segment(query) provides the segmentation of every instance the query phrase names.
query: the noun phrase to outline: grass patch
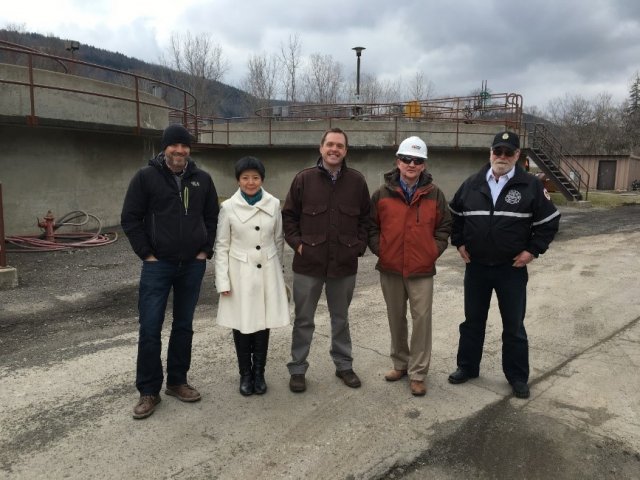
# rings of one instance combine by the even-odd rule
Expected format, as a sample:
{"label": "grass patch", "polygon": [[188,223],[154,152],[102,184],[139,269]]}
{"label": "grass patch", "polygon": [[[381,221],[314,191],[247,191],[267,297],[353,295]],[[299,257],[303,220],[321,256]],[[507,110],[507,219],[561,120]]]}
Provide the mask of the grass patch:
{"label": "grass patch", "polygon": [[[590,191],[588,195],[588,201],[595,207],[611,207],[635,204],[640,204],[640,192],[622,192],[622,193],[606,191]],[[574,204],[573,202],[569,202],[561,193],[555,192],[550,193],[552,200],[556,205],[562,206]]]}

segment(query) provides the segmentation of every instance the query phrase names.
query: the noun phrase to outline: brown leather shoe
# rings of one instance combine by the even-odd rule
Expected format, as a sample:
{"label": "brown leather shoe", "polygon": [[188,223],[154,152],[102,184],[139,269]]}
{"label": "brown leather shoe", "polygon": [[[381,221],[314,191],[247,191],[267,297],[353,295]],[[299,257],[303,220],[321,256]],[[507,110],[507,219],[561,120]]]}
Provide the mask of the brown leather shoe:
{"label": "brown leather shoe", "polygon": [[188,384],[184,384],[180,385],[167,385],[165,392],[168,395],[173,396],[184,402],[196,402],[200,400],[201,396],[199,392],[193,387]]}
{"label": "brown leather shoe", "polygon": [[347,369],[349,370],[344,370],[336,371],[336,376],[342,379],[345,384],[346,385],[352,388],[357,388],[361,386],[361,381],[352,369]]}
{"label": "brown leather shoe", "polygon": [[141,395],[138,402],[134,408],[133,419],[143,419],[149,417],[155,410],[156,405],[160,403],[161,399],[160,395]]}
{"label": "brown leather shoe", "polygon": [[426,393],[426,387],[424,381],[415,380],[411,380],[410,383],[410,387],[411,393],[415,396],[424,396]]}
{"label": "brown leather shoe", "polygon": [[406,369],[400,370],[395,369],[391,369],[390,371],[386,373],[384,377],[386,381],[393,382],[400,380],[402,378],[407,375],[407,371]]}

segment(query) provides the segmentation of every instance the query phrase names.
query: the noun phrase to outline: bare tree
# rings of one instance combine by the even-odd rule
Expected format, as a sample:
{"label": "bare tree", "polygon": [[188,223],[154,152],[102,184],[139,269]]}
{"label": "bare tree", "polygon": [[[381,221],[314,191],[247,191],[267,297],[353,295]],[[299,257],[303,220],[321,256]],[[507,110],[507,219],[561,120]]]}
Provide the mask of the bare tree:
{"label": "bare tree", "polygon": [[566,95],[562,98],[555,99],[549,102],[548,111],[549,118],[555,126],[554,130],[567,153],[586,154],[614,154],[628,151],[629,143],[624,133],[624,124],[623,107],[615,105],[610,94],[605,92],[598,95],[590,100],[579,95]]}
{"label": "bare tree", "polygon": [[336,61],[329,55],[316,54],[311,55],[306,69],[302,78],[303,96],[305,101],[309,102],[327,104],[338,103],[343,86],[343,80],[342,65]]}
{"label": "bare tree", "polygon": [[173,79],[177,85],[191,92],[197,98],[199,105],[199,113],[212,112],[217,105],[219,99],[215,96],[212,82],[220,82],[229,68],[229,64],[223,55],[223,51],[219,44],[213,42],[209,35],[203,34],[192,36],[190,32],[183,34],[173,32],[170,39],[170,45],[168,49],[168,60],[161,58],[162,63],[182,74]]}
{"label": "bare tree", "polygon": [[269,106],[270,102],[275,97],[278,71],[278,57],[274,54],[269,55],[264,53],[260,54],[251,55],[248,61],[248,73],[242,84],[243,89],[252,96],[250,108],[253,110]]}
{"label": "bare tree", "polygon": [[[360,90],[361,102],[367,104],[388,103],[400,101],[401,93],[400,81],[386,80],[382,81],[370,74],[365,74],[361,76]],[[356,88],[355,84],[349,89],[355,92]]]}
{"label": "bare tree", "polygon": [[413,100],[426,100],[432,97],[434,93],[434,87],[433,83],[426,75],[423,71],[418,71],[407,86],[408,99]]}
{"label": "bare tree", "polygon": [[298,70],[301,64],[301,51],[302,45],[298,33],[289,36],[288,43],[287,45],[280,44],[280,59],[286,71],[286,74],[283,79],[284,93],[285,100],[293,102],[297,102],[297,84]]}

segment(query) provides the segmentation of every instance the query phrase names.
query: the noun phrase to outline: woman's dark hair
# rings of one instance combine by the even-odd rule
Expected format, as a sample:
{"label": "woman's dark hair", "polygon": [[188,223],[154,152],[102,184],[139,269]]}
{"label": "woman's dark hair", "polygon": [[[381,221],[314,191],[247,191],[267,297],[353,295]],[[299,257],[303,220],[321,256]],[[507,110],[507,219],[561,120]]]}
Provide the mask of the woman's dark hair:
{"label": "woman's dark hair", "polygon": [[235,176],[238,181],[240,176],[245,170],[256,170],[260,175],[263,181],[265,177],[265,168],[261,161],[255,157],[249,156],[245,156],[238,160],[235,164]]}

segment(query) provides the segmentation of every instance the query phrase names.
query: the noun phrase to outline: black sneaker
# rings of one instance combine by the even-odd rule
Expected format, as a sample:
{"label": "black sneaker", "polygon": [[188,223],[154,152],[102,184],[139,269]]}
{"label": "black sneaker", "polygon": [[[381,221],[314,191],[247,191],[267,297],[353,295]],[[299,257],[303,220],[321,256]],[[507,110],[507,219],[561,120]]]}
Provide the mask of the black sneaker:
{"label": "black sneaker", "polygon": [[479,377],[477,375],[473,376],[467,374],[462,368],[457,368],[457,370],[450,374],[448,378],[449,383],[454,384],[459,384],[467,382],[470,379]]}
{"label": "black sneaker", "polygon": [[528,386],[526,382],[518,381],[514,381],[512,385],[513,394],[518,398],[525,399],[530,397],[530,391]]}
{"label": "black sneaker", "polygon": [[306,382],[304,374],[292,374],[290,378],[289,387],[292,392],[299,393],[306,391]]}

